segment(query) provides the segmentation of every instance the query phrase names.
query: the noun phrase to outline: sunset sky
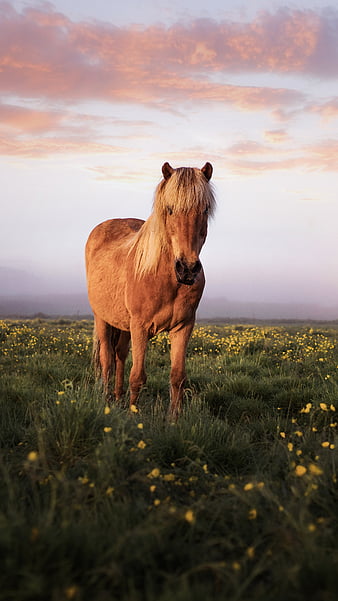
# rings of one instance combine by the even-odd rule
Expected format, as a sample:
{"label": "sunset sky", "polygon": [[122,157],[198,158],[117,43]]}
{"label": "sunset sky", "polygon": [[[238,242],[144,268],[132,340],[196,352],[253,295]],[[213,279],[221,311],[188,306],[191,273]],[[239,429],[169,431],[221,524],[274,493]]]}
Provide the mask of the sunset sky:
{"label": "sunset sky", "polygon": [[201,257],[207,276],[206,296],[251,301],[314,303],[338,306],[338,7],[332,0],[255,0],[202,0],[124,0],[57,0],[50,2],[0,1],[0,162],[1,204],[0,268],[22,271],[22,291],[78,292],[85,289],[83,250],[88,233],[97,223],[112,217],[146,217],[150,214],[154,190],[161,177],[161,165],[168,160],[173,167],[190,166],[202,167],[206,161],[212,162],[218,207]]}

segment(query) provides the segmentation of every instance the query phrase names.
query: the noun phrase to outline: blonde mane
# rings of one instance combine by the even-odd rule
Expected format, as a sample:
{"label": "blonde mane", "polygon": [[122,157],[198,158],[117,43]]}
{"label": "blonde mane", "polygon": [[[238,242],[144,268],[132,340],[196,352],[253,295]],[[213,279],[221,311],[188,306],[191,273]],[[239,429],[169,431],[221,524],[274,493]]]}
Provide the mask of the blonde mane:
{"label": "blonde mane", "polygon": [[214,214],[216,203],[212,187],[200,169],[182,167],[174,170],[169,179],[162,179],[155,191],[152,213],[136,235],[131,244],[130,253],[135,252],[134,264],[136,276],[141,276],[151,272],[156,272],[160,256],[168,251],[168,238],[166,232],[166,217],[169,211],[175,214],[186,215],[192,211],[199,213],[207,211],[210,216]]}

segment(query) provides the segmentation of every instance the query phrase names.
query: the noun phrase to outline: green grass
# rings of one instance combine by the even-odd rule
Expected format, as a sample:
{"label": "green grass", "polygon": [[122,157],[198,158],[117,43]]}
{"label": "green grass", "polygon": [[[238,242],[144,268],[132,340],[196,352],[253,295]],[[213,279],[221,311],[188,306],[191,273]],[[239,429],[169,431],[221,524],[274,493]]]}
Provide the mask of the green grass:
{"label": "green grass", "polygon": [[221,325],[196,327],[188,351],[187,368],[189,376],[183,412],[176,424],[167,423],[169,361],[167,336],[161,335],[149,344],[147,359],[148,382],[140,397],[139,412],[131,415],[124,406],[105,407],[99,385],[94,381],[90,363],[92,323],[88,322],[32,321],[0,321],[0,449],[0,553],[3,561],[0,576],[0,601],[111,601],[203,601],[207,600],[248,601],[334,601],[338,598],[337,489],[338,327]]}

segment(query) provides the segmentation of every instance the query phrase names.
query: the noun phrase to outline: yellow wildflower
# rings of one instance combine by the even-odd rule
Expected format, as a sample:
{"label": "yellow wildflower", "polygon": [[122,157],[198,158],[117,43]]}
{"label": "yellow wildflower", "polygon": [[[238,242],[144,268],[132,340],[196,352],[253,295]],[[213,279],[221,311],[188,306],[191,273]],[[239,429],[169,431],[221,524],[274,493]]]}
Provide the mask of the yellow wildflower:
{"label": "yellow wildflower", "polygon": [[320,403],[319,405],[321,410],[322,409],[324,411],[328,411],[328,408],[326,403]]}
{"label": "yellow wildflower", "polygon": [[249,491],[253,489],[254,488],[254,484],[250,482],[246,484],[243,489],[245,490],[243,491]]}
{"label": "yellow wildflower", "polygon": [[33,462],[37,461],[39,457],[38,452],[34,451],[31,451],[27,456],[28,461]]}
{"label": "yellow wildflower", "polygon": [[157,498],[153,500],[155,501],[153,502],[154,506],[159,506],[161,502],[160,499]]}
{"label": "yellow wildflower", "polygon": [[140,449],[144,449],[147,446],[145,442],[142,440],[140,440],[138,444],[137,443],[137,447]]}
{"label": "yellow wildflower", "polygon": [[160,472],[159,468],[154,468],[152,471],[147,474],[147,477],[150,478],[158,478],[160,476]]}
{"label": "yellow wildflower", "polygon": [[111,432],[112,431],[112,427],[104,427],[104,432],[107,433]]}
{"label": "yellow wildflower", "polygon": [[105,406],[104,410],[104,414],[106,415],[110,414],[111,410],[109,406]]}
{"label": "yellow wildflower", "polygon": [[138,423],[137,426],[138,429],[143,429],[143,423]]}
{"label": "yellow wildflower", "polygon": [[286,435],[285,432],[280,432],[280,436],[285,439]]}
{"label": "yellow wildflower", "polygon": [[321,443],[321,446],[324,448],[328,448],[330,445],[331,444],[327,441],[325,441]]}
{"label": "yellow wildflower", "polygon": [[318,476],[323,474],[323,470],[317,465],[313,463],[312,463],[308,465],[309,472],[313,475],[314,475]]}
{"label": "yellow wildflower", "polygon": [[168,473],[163,476],[163,480],[169,482],[174,481],[175,479],[175,475],[172,473]]}
{"label": "yellow wildflower", "polygon": [[289,451],[292,452],[293,450],[293,443],[289,442],[287,446]]}
{"label": "yellow wildflower", "polygon": [[247,548],[246,553],[246,554],[249,559],[253,559],[255,555],[255,548],[252,546],[251,546]]}
{"label": "yellow wildflower", "polygon": [[114,491],[114,488],[110,486],[110,488],[109,486],[106,490],[106,494],[107,496],[111,496]]}
{"label": "yellow wildflower", "polygon": [[193,511],[191,510],[187,510],[184,517],[185,517],[185,520],[190,523],[194,523],[195,521],[195,516]]}
{"label": "yellow wildflower", "polygon": [[130,411],[133,413],[138,413],[138,407],[137,409],[136,405],[132,404],[130,407]]}
{"label": "yellow wildflower", "polygon": [[255,508],[251,509],[248,513],[248,518],[249,520],[253,520],[256,519],[257,515],[257,510]]}
{"label": "yellow wildflower", "polygon": [[307,468],[305,466],[301,465],[297,465],[295,469],[295,475],[301,477],[307,472]]}

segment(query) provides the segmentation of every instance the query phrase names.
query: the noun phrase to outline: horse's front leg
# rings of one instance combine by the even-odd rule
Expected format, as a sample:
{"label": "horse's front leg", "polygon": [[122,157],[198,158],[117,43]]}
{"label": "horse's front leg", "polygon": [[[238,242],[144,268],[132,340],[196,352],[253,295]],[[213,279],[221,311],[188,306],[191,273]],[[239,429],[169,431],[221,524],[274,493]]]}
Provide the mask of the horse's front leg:
{"label": "horse's front leg", "polygon": [[130,393],[130,405],[136,405],[141,388],[146,383],[145,362],[145,356],[148,339],[148,334],[142,327],[131,323],[131,334],[132,356],[132,366],[129,379]]}
{"label": "horse's front leg", "polygon": [[171,345],[171,362],[170,385],[170,403],[168,413],[168,419],[172,420],[176,420],[181,410],[186,375],[185,368],[186,350],[194,324],[193,322],[177,330],[171,330],[169,333]]}

